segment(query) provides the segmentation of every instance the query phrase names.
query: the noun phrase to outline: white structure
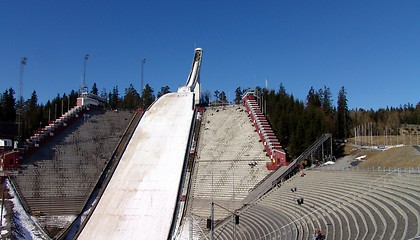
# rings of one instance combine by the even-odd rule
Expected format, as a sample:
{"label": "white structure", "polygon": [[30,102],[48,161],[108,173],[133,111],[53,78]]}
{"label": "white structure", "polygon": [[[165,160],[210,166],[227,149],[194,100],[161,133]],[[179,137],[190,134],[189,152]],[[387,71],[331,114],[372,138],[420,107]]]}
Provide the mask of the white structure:
{"label": "white structure", "polygon": [[13,143],[12,140],[8,139],[0,139],[0,147],[6,147],[4,148],[11,147],[9,148],[13,147]]}
{"label": "white structure", "polygon": [[189,75],[185,86],[179,88],[177,92],[194,92],[195,94],[195,104],[199,104],[200,102],[200,89],[201,91],[200,84],[200,73],[202,57],[202,49],[197,47],[194,51],[194,58],[192,64],[191,70]]}
{"label": "white structure", "polygon": [[80,234],[78,239],[168,239],[173,222],[185,159],[188,148],[190,133],[194,118],[194,106],[200,93],[192,90],[199,90],[199,70],[201,62],[201,49],[195,49],[195,53],[191,72],[187,82],[188,90],[166,94],[157,100],[145,113],[135,131],[108,185],[86,225]]}
{"label": "white structure", "polygon": [[96,106],[105,105],[106,101],[106,100],[101,97],[97,95],[85,92],[83,92],[79,95],[81,96],[77,98],[77,106],[86,106],[91,105]]}
{"label": "white structure", "polygon": [[149,110],[145,113],[123,155],[115,172],[91,217],[80,235],[78,239],[167,239],[171,227],[184,162],[192,122],[194,114],[193,105],[193,93],[169,93],[159,98]]}

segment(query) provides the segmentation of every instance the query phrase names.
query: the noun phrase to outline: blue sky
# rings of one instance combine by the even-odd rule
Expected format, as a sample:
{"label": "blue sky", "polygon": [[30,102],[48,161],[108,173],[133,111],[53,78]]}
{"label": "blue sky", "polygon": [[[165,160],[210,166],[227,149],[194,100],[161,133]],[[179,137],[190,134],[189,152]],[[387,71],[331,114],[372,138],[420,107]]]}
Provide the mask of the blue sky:
{"label": "blue sky", "polygon": [[20,59],[24,56],[29,59],[24,71],[24,99],[29,98],[33,90],[37,92],[40,102],[78,89],[83,73],[83,60],[85,53],[90,55],[87,65],[86,83],[90,88],[95,81],[100,91],[105,88],[108,93],[117,84],[121,93],[132,83],[139,91],[141,76],[141,58],[147,58],[144,68],[144,81],[152,86],[156,93],[164,86],[168,85],[172,91],[184,84],[189,73],[195,47],[204,48],[201,75],[203,90],[215,91],[225,91],[229,99],[233,100],[236,87],[246,87],[264,86],[267,78],[269,88],[277,90],[281,82],[296,98],[304,100],[311,86],[317,89],[327,86],[331,89],[335,104],[339,88],[346,87],[349,108],[375,109],[409,103],[415,104],[420,101],[420,0],[396,1],[381,0],[377,1],[296,0],[238,1],[93,1],[79,0],[71,1],[49,0],[38,1],[32,0],[2,0],[0,4],[0,91],[13,87],[18,93],[19,67]]}

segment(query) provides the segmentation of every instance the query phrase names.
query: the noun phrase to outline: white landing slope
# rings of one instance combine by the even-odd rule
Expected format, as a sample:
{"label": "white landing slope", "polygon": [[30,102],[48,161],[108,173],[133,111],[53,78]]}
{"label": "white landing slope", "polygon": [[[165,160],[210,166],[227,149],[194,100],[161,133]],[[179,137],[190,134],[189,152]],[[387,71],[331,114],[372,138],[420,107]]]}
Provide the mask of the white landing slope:
{"label": "white landing slope", "polygon": [[157,100],[150,110],[145,113],[125,151],[114,174],[96,208],[79,237],[79,239],[167,239],[170,229],[174,212],[184,159],[187,147],[190,128],[193,118],[193,93],[169,93]]}

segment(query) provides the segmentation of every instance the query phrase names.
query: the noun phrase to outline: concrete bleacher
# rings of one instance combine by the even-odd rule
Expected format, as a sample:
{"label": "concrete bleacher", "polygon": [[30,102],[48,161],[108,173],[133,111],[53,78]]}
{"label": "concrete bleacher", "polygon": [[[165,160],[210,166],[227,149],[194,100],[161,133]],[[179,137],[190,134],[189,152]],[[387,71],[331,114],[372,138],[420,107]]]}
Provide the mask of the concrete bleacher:
{"label": "concrete bleacher", "polygon": [[[63,229],[80,213],[111,156],[134,114],[127,111],[119,111],[90,110],[75,122],[67,127],[22,163],[22,173],[13,177],[18,192],[23,202],[30,214],[37,216],[41,226],[52,232],[51,228]],[[48,226],[52,219],[56,219],[61,217],[68,219],[59,226]]]}
{"label": "concrete bleacher", "polygon": [[[255,185],[269,173],[265,166],[265,162],[269,160],[262,144],[259,140],[259,137],[251,123],[243,106],[237,105],[230,105],[228,106],[207,108],[203,116],[202,123],[193,173],[188,206],[188,213],[200,219],[208,218],[210,215],[210,208],[212,199],[218,204],[232,211],[242,206],[241,201]],[[219,207],[215,207],[215,220],[222,219],[230,214],[229,212]],[[205,223],[201,227],[205,227]]]}
{"label": "concrete bleacher", "polygon": [[[272,190],[254,203],[240,211],[240,224],[235,226],[235,233],[236,239],[312,239],[316,231],[320,230],[329,239],[410,239],[420,234],[420,197],[418,193],[420,189],[420,174],[402,173],[398,171],[392,172],[383,172],[327,171],[312,170],[305,171],[306,175],[302,178],[298,175],[283,183],[281,187]],[[227,219],[216,228],[215,235],[220,235],[219,239],[233,239],[233,224]],[[296,200],[303,197],[304,203],[299,205]],[[290,190],[296,188],[295,193]]]}
{"label": "concrete bleacher", "polygon": [[35,131],[34,135],[30,136],[29,138],[24,141],[22,146],[20,146],[20,150],[22,151],[22,155],[23,159],[29,158],[28,157],[51,140],[55,134],[59,134],[62,130],[66,128],[67,125],[71,125],[75,121],[88,110],[88,106],[75,106],[58,118],[52,121],[47,125]]}

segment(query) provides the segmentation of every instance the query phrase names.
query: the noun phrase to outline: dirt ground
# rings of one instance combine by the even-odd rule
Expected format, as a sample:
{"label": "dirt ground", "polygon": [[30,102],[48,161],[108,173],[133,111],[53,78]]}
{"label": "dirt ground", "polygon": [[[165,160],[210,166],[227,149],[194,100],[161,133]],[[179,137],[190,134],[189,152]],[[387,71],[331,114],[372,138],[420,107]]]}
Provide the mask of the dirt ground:
{"label": "dirt ground", "polygon": [[347,145],[345,149],[352,157],[356,158],[365,155],[367,155],[357,167],[380,167],[403,168],[420,168],[420,147],[408,146],[396,147],[384,150],[370,149],[359,149],[351,145]]}

